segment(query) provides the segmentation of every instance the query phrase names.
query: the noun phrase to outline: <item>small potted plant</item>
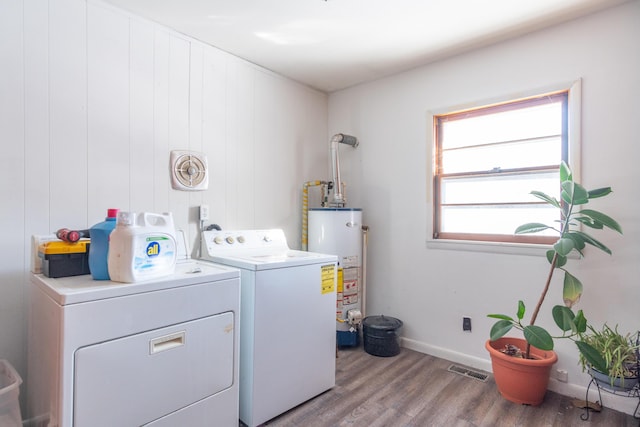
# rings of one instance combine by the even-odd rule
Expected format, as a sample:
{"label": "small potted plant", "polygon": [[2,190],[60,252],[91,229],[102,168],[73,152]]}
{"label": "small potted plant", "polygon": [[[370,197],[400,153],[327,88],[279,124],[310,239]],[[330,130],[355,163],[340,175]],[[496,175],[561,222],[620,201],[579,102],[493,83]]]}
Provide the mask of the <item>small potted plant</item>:
{"label": "small potted plant", "polygon": [[[541,295],[527,324],[523,323],[525,308],[523,301],[519,301],[515,317],[502,314],[490,314],[489,317],[498,319],[491,329],[490,337],[485,346],[490,353],[494,375],[499,390],[504,397],[517,403],[536,405],[541,403],[546,391],[551,367],[558,358],[553,350],[555,338],[566,338],[574,340],[586,361],[593,366],[604,366],[598,351],[579,338],[587,329],[587,321],[582,311],[573,312],[572,308],[579,300],[583,291],[583,286],[579,279],[570,273],[566,266],[569,255],[574,251],[582,258],[584,249],[588,244],[611,255],[611,250],[602,243],[580,229],[581,225],[596,230],[607,228],[622,233],[620,225],[612,218],[596,210],[581,208],[591,200],[609,195],[612,191],[610,187],[588,190],[574,180],[570,168],[562,161],[560,169],[561,201],[540,191],[532,191],[531,194],[557,209],[559,213],[558,224],[527,223],[517,228],[516,234],[539,232],[545,230],[554,230],[560,236],[546,254],[550,267]],[[552,307],[553,320],[562,332],[560,336],[553,336],[545,329],[535,324],[536,320],[550,287],[555,270],[562,270],[564,274],[562,299],[565,304]],[[513,327],[523,332],[524,338],[504,337]],[[526,373],[527,378],[517,378],[517,373]],[[513,353],[517,357],[512,357],[507,353]]]}
{"label": "small potted plant", "polygon": [[581,353],[580,360],[583,370],[588,372],[600,386],[615,391],[627,392],[635,387],[639,380],[639,364],[638,355],[640,346],[638,334],[633,335],[629,334],[623,335],[619,333],[617,324],[613,329],[605,323],[599,331],[588,325],[588,332],[582,335],[581,340],[595,349],[605,362],[604,366],[598,367],[590,363]]}

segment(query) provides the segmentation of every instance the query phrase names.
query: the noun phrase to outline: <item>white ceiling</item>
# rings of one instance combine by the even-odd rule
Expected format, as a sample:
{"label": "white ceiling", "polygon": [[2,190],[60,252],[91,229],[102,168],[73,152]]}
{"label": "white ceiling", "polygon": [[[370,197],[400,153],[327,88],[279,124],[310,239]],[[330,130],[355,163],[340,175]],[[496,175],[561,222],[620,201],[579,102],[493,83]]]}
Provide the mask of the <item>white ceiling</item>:
{"label": "white ceiling", "polygon": [[399,72],[462,52],[539,29],[622,3],[628,0],[105,0],[105,2],[169,27],[280,74],[326,92],[330,92]]}

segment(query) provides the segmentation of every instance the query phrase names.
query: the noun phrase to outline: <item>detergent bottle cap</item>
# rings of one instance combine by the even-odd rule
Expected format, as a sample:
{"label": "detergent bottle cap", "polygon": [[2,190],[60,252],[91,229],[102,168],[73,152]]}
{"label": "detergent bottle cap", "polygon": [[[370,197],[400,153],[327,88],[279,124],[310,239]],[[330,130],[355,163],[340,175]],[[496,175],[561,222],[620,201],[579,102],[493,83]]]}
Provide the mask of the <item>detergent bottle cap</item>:
{"label": "detergent bottle cap", "polygon": [[111,208],[107,210],[107,218],[116,218],[119,210]]}
{"label": "detergent bottle cap", "polygon": [[132,212],[127,212],[123,211],[118,213],[117,222],[118,226],[119,225],[129,226],[134,225],[136,217],[136,213]]}

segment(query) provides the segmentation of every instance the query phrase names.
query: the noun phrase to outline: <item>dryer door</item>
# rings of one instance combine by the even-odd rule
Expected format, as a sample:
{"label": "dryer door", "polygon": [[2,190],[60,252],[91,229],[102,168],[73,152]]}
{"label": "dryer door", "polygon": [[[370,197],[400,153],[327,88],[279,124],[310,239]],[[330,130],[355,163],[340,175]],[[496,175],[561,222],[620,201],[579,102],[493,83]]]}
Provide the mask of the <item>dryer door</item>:
{"label": "dryer door", "polygon": [[82,348],[75,355],[74,426],[107,427],[144,424],[212,395],[231,386],[233,382],[234,316],[232,311]]}

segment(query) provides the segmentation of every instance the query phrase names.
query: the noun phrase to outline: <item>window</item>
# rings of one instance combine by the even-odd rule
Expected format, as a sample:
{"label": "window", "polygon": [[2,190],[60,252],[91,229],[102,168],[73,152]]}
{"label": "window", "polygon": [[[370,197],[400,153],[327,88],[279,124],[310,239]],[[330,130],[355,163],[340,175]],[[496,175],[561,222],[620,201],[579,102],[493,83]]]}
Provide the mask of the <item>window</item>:
{"label": "window", "polygon": [[563,160],[569,163],[568,112],[569,89],[518,100],[434,116],[435,147],[433,183],[434,196],[433,239],[549,244],[555,241],[556,234],[514,235],[516,227],[527,222],[540,222],[551,223],[558,219],[556,210],[529,194],[533,190],[539,190],[559,199],[559,164]]}

